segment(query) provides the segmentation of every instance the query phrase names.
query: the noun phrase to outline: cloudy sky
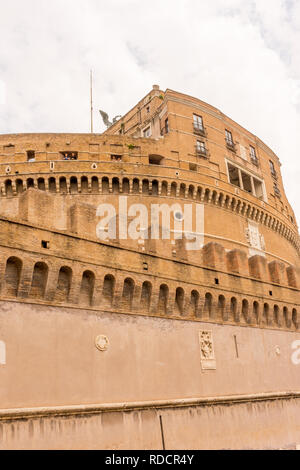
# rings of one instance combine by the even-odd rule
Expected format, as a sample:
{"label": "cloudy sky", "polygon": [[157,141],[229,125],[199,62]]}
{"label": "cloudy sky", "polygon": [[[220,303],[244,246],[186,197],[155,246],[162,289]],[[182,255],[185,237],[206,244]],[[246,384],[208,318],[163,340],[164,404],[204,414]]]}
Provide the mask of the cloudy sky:
{"label": "cloudy sky", "polygon": [[[163,89],[170,88],[195,96],[215,106],[258,136],[276,152],[282,163],[286,191],[300,224],[300,199],[299,195],[300,173],[300,0],[69,0],[0,0],[0,133],[31,132],[89,132],[89,69],[93,68],[95,110],[103,108],[111,115],[124,113],[156,83]],[[104,127],[95,111],[95,132],[102,132]]]}

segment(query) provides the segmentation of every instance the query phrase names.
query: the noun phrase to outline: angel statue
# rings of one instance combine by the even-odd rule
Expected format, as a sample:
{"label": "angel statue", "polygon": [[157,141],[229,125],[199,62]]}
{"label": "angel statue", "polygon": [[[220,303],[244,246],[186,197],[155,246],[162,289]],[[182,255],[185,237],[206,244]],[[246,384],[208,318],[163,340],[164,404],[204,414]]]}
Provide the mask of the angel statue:
{"label": "angel statue", "polygon": [[122,117],[121,115],[118,115],[114,117],[112,122],[109,121],[109,117],[107,113],[102,110],[99,110],[101,116],[104,123],[107,128],[114,124],[118,119]]}

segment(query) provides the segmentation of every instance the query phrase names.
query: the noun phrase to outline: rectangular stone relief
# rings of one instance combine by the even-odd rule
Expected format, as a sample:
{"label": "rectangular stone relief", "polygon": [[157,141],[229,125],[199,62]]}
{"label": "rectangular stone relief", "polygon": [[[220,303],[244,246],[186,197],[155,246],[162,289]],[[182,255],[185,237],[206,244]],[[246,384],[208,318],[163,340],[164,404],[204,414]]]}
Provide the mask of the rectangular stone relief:
{"label": "rectangular stone relief", "polygon": [[199,333],[200,350],[201,362],[201,366],[203,370],[212,370],[216,369],[216,362],[212,335],[212,331],[210,330],[201,330]]}

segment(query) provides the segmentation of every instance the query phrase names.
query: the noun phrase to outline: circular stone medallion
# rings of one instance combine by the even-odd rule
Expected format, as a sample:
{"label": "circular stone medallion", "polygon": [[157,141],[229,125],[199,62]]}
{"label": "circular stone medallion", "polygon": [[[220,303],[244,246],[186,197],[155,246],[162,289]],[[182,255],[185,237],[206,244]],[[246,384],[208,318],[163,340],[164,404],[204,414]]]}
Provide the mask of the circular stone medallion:
{"label": "circular stone medallion", "polygon": [[105,351],[108,349],[109,343],[108,337],[104,335],[98,335],[95,339],[95,345],[97,349],[101,351]]}

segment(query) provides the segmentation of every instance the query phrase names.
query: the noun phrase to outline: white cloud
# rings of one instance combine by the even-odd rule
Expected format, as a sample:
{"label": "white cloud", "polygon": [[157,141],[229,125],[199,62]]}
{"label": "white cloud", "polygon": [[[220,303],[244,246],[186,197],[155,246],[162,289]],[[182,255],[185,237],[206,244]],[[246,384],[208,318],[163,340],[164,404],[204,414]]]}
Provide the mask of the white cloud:
{"label": "white cloud", "polygon": [[3,106],[5,104],[6,100],[6,87],[4,82],[0,80],[0,106]]}
{"label": "white cloud", "polygon": [[[157,82],[162,88],[171,88],[193,95],[215,106],[257,135],[277,153],[282,163],[286,191],[300,222],[300,200],[297,187],[300,176],[300,160],[298,153],[300,142],[300,3],[292,0],[226,0],[171,0],[144,2],[137,0],[51,0],[11,0],[2,4],[0,22],[0,78],[6,85],[6,103],[2,103],[0,113],[0,132],[59,131],[85,132],[89,130],[89,69],[93,67],[95,109],[103,108],[113,115],[124,113]],[[105,129],[95,113],[95,128],[100,132]]]}

